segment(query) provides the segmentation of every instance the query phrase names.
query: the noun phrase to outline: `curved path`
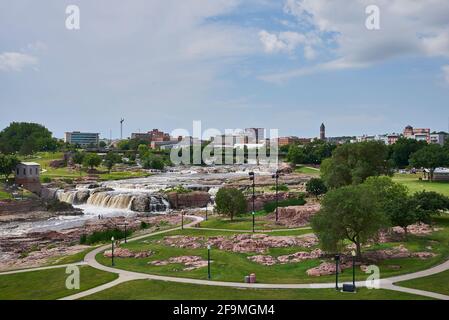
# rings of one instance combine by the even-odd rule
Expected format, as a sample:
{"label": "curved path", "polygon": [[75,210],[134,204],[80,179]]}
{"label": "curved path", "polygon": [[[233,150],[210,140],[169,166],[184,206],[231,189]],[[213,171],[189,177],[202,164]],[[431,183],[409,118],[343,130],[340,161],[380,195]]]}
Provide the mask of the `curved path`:
{"label": "curved path", "polygon": [[[197,279],[155,275],[124,270],[110,267],[103,265],[96,261],[95,256],[99,253],[109,248],[110,245],[104,245],[88,253],[85,257],[85,263],[94,268],[104,271],[118,274],[119,278],[113,281],[97,287],[63,298],[63,300],[72,300],[82,298],[109,288],[124,282],[134,280],[155,280],[202,285],[245,288],[274,289],[314,289],[335,288],[335,283],[288,284],[275,284],[257,283],[253,284],[236,282],[214,281]],[[389,278],[381,279],[379,283],[381,289],[385,289],[409,293],[438,299],[449,300],[449,296],[427,291],[407,288],[394,285],[394,283],[401,281],[415,279],[435,274],[449,269],[449,260],[444,263],[423,271]],[[182,229],[179,227],[171,229],[143,235],[129,239],[128,241],[135,241],[155,235]],[[194,220],[183,227],[185,228],[193,228],[205,219],[201,217],[195,216],[185,216]],[[355,283],[357,287],[366,287],[365,281],[359,281]]]}

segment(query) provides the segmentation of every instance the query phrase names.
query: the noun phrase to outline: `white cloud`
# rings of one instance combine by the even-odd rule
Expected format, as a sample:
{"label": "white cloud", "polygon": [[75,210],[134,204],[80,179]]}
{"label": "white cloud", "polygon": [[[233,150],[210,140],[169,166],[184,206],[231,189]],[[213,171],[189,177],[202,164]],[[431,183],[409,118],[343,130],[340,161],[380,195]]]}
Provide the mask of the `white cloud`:
{"label": "white cloud", "polygon": [[292,54],[299,46],[303,46],[304,54],[305,59],[314,59],[316,55],[313,45],[320,43],[320,41],[317,37],[310,33],[308,34],[298,33],[300,32],[287,31],[276,33],[271,33],[265,30],[259,31],[259,39],[264,47],[264,51],[268,53],[285,53]]}
{"label": "white cloud", "polygon": [[446,65],[442,67],[443,75],[445,80],[448,85],[449,85],[449,65]]}
{"label": "white cloud", "polygon": [[0,55],[0,71],[21,71],[27,67],[31,67],[37,65],[38,59],[34,56],[22,53],[16,52],[5,52]]}
{"label": "white cloud", "polygon": [[[353,0],[349,6],[347,0],[285,0],[284,12],[295,18],[299,25],[311,30],[324,43],[329,39],[333,40],[333,45],[321,48],[328,61],[318,61],[316,67],[304,67],[297,70],[282,72],[267,78],[286,79],[312,72],[311,70],[320,71],[327,69],[357,68],[363,66],[370,66],[389,59],[404,56],[449,57],[449,27],[447,18],[449,14],[449,1],[443,0],[410,1],[406,0]],[[365,8],[373,4],[378,5],[380,9],[380,30],[367,30],[365,26],[366,15]]]}

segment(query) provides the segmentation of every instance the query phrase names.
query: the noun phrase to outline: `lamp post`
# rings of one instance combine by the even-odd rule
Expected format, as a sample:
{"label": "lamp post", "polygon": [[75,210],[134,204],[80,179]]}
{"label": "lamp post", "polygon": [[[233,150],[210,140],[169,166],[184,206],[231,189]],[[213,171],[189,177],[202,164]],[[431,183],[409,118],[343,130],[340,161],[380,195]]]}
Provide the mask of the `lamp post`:
{"label": "lamp post", "polygon": [[277,223],[278,221],[278,186],[279,170],[276,170],[275,174],[271,175],[273,176],[271,177],[275,179],[275,183],[276,199],[276,206],[275,219]]}
{"label": "lamp post", "polygon": [[211,277],[210,262],[210,255],[211,245],[207,245],[208,255],[207,253],[208,261],[208,278],[210,281]]}
{"label": "lamp post", "polygon": [[250,180],[251,182],[252,180],[252,231],[255,232],[255,176],[254,172],[249,172]]}
{"label": "lamp post", "polygon": [[338,290],[339,290],[338,282],[339,266],[340,255],[336,254],[335,257],[336,268],[335,275],[336,273],[336,278],[335,289]]}
{"label": "lamp post", "polygon": [[112,251],[111,258],[112,266],[115,266],[114,259],[114,241],[115,241],[114,237],[111,237]]}
{"label": "lamp post", "polygon": [[355,263],[356,253],[353,249],[352,254],[352,261],[353,277],[353,287],[354,293],[356,289],[355,282]]}
{"label": "lamp post", "polygon": [[206,204],[206,205],[205,209],[206,207],[205,219],[207,222],[208,218],[208,208],[209,200]]}
{"label": "lamp post", "polygon": [[127,224],[126,219],[124,223],[125,233],[125,237],[124,242],[127,243]]}
{"label": "lamp post", "polygon": [[182,221],[181,230],[184,230],[184,211],[181,211],[181,216],[182,220],[181,223]]}

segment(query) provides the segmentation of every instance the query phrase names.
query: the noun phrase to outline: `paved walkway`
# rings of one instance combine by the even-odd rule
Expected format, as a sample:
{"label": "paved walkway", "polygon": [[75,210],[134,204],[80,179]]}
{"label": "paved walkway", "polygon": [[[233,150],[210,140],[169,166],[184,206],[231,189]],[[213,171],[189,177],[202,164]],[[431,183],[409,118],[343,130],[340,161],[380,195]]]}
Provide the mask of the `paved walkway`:
{"label": "paved walkway", "polygon": [[[85,257],[84,262],[78,263],[78,265],[88,265],[97,269],[104,271],[118,274],[120,276],[115,280],[99,286],[79,293],[62,298],[61,300],[73,300],[82,298],[113,287],[124,282],[135,280],[156,280],[190,284],[242,288],[277,289],[316,289],[335,288],[335,283],[288,284],[273,284],[259,283],[251,284],[240,282],[235,282],[215,281],[167,276],[162,276],[136,272],[119,269],[103,265],[96,261],[95,257],[99,253],[109,248],[109,244],[97,248],[89,252]],[[394,284],[401,281],[409,280],[428,276],[449,270],[449,260],[439,265],[426,270],[404,275],[387,278],[380,280],[380,288],[390,290],[418,295],[445,300],[449,300],[449,296],[432,292],[421,290],[402,287]],[[2,275],[50,269],[65,267],[69,265],[61,265],[57,266],[53,266],[11,271],[0,273]],[[131,238],[128,242],[136,241],[147,237],[182,229],[180,227],[170,229]],[[195,228],[204,218],[196,216],[185,216],[193,221],[184,225],[184,228]],[[359,281],[355,283],[357,287],[366,287],[365,281]],[[199,228],[204,230],[207,228]]]}

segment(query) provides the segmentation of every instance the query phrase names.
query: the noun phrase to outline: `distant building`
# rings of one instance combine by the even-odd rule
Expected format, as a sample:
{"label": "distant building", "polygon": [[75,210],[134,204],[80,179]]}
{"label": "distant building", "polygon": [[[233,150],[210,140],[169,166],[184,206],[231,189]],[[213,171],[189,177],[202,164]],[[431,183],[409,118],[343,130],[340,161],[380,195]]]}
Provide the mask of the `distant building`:
{"label": "distant building", "polygon": [[256,144],[263,143],[264,140],[265,142],[265,129],[263,128],[247,128],[244,130],[244,134],[247,138],[247,142],[246,140],[245,143]]}
{"label": "distant building", "polygon": [[325,130],[325,126],[323,122],[320,127],[320,140],[325,140],[326,138]]}
{"label": "distant building", "polygon": [[447,138],[447,134],[443,132],[439,132],[441,133],[434,133],[430,135],[430,139],[431,143],[437,144],[444,145],[445,142]]}
{"label": "distant building", "polygon": [[72,144],[77,144],[83,147],[86,147],[91,145],[96,146],[98,146],[99,140],[99,133],[91,133],[75,131],[73,132],[65,132],[64,138],[64,142]]}
{"label": "distant building", "polygon": [[20,186],[22,186],[26,189],[37,193],[41,190],[40,177],[40,164],[33,162],[22,162],[17,165],[15,172],[15,183]]}
{"label": "distant building", "polygon": [[404,130],[403,135],[405,138],[414,139],[418,141],[426,141],[427,143],[431,143],[430,134],[430,129],[428,128],[413,128],[412,126],[408,125]]}
{"label": "distant building", "polygon": [[154,129],[145,133],[132,133],[131,135],[131,139],[142,140],[147,142],[150,144],[151,142],[155,142],[170,141],[171,139],[170,135],[169,134],[159,130],[160,129]]}
{"label": "distant building", "polygon": [[[433,180],[436,181],[449,181],[449,168],[436,168],[433,174]],[[428,169],[425,169],[423,173],[423,178],[426,180],[430,180],[430,173]]]}
{"label": "distant building", "polygon": [[279,147],[296,143],[297,144],[301,143],[300,142],[300,139],[298,137],[294,136],[291,136],[287,137],[279,137],[278,140],[278,145]]}

